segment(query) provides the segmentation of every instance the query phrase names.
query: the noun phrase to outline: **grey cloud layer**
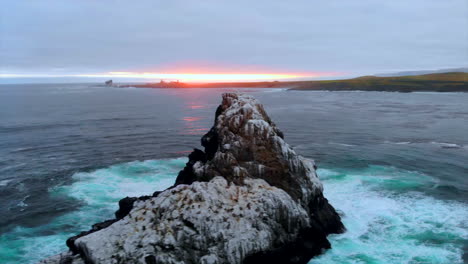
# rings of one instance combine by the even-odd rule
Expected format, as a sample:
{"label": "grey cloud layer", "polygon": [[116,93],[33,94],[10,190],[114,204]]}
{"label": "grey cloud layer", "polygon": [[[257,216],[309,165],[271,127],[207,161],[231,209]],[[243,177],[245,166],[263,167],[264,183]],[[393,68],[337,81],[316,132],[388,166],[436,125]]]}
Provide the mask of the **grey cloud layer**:
{"label": "grey cloud layer", "polygon": [[62,73],[128,70],[162,67],[169,64],[187,61],[199,61],[238,65],[257,65],[275,69],[305,71],[377,72],[408,69],[424,69],[467,66],[468,62],[468,8],[465,0],[405,0],[289,1],[78,1],[10,1],[2,0],[0,14],[0,66],[4,72],[33,72]]}

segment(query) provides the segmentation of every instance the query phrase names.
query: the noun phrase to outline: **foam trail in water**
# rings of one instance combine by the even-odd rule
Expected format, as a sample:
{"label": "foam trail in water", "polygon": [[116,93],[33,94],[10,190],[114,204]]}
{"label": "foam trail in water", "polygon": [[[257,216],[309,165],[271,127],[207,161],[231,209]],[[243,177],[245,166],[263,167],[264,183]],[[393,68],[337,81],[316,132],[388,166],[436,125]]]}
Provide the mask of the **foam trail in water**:
{"label": "foam trail in water", "polygon": [[70,185],[57,187],[50,190],[50,195],[57,196],[64,198],[71,197],[82,201],[85,205],[79,209],[56,218],[49,224],[32,228],[18,227],[0,236],[0,262],[5,264],[22,263],[35,263],[44,258],[66,250],[65,240],[69,237],[82,231],[90,229],[91,225],[97,222],[112,218],[115,211],[118,207],[118,201],[125,196],[138,196],[151,194],[157,190],[162,190],[172,185],[178,172],[183,168],[187,160],[185,157],[180,159],[138,161],[120,164],[90,172],[81,172],[73,175],[74,183]]}
{"label": "foam trail in water", "polygon": [[0,186],[6,186],[13,180],[0,180]]}
{"label": "foam trail in water", "polygon": [[466,221],[468,214],[467,205],[451,201],[442,201],[411,191],[416,187],[430,187],[437,183],[432,178],[418,173],[398,170],[394,168],[373,166],[361,172],[351,173],[322,169],[318,171],[325,185],[325,195],[336,208],[344,213],[343,221],[348,230],[343,234],[329,236],[333,248],[310,262],[310,264],[345,263],[380,263],[384,264],[399,263],[444,263],[451,264],[462,263],[463,246],[468,237]]}
{"label": "foam trail in water", "polygon": [[459,145],[454,143],[442,142],[437,142],[433,141],[433,142],[430,143],[436,145],[437,145],[443,148],[460,148],[463,147]]}

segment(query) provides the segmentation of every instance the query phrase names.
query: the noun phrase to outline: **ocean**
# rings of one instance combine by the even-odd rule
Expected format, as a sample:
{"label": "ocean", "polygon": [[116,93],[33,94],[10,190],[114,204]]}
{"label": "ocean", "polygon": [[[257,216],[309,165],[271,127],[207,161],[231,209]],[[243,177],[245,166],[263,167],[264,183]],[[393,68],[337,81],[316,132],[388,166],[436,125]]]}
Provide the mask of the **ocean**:
{"label": "ocean", "polygon": [[89,228],[93,224],[113,217],[118,200],[126,196],[140,196],[170,187],[187,160],[187,156],[193,148],[200,148],[200,138],[211,126],[223,92],[239,91],[253,95],[263,103],[268,114],[285,135],[285,140],[299,153],[316,161],[326,196],[342,216],[347,233],[329,236],[333,248],[309,263],[396,263],[468,263],[468,93],[402,93],[366,92],[288,91],[284,89],[169,89],[118,88],[87,84],[32,84],[26,85],[0,85],[0,263],[34,263],[43,258],[66,250],[65,239]]}

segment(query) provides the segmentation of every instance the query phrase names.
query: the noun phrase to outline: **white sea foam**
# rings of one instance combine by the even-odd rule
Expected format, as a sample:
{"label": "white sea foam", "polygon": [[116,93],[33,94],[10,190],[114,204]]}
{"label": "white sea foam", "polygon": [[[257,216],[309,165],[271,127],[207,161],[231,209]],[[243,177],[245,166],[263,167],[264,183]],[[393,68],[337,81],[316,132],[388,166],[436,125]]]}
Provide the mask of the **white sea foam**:
{"label": "white sea foam", "polygon": [[395,142],[391,141],[384,141],[385,144],[390,144],[403,145],[412,144],[412,142],[408,141],[399,141]]}
{"label": "white sea foam", "polygon": [[463,147],[459,145],[454,143],[442,142],[437,142],[433,141],[433,142],[430,143],[436,145],[437,145],[443,148],[460,148]]}
{"label": "white sea foam", "polygon": [[1,180],[0,182],[0,186],[6,186],[13,180],[9,179],[5,179],[7,180]]}
{"label": "white sea foam", "polygon": [[468,233],[466,223],[468,216],[467,206],[458,202],[438,200],[420,193],[410,191],[415,184],[420,186],[436,184],[436,181],[425,175],[412,172],[400,171],[396,169],[375,166],[358,173],[345,173],[320,169],[319,174],[325,186],[325,195],[336,208],[344,213],[343,220],[348,232],[342,234],[329,236],[333,247],[323,255],[313,259],[309,264],[344,263],[442,263],[462,263],[463,246],[460,241],[468,238]]}
{"label": "white sea foam", "polygon": [[443,148],[462,148],[466,147],[466,146],[448,142],[439,142],[435,141],[429,142],[420,142],[402,141],[395,141],[397,142],[389,141],[384,141],[385,144],[405,145],[412,144],[429,144],[437,146]]}
{"label": "white sea foam", "polygon": [[29,206],[25,201],[31,196],[29,195],[25,196],[20,202],[18,202],[16,206],[20,208],[19,209],[20,211],[24,211],[25,210],[27,206]]}
{"label": "white sea foam", "polygon": [[269,89],[262,89],[261,92],[266,93],[270,93],[283,92],[288,91],[288,88],[273,88]]}
{"label": "white sea foam", "polygon": [[[75,211],[65,214],[54,219],[48,224],[36,227],[17,227],[6,233],[0,235],[0,259],[2,264],[25,263],[37,263],[39,260],[66,250],[65,239],[84,230],[89,230],[92,224],[112,218],[118,206],[118,201],[125,196],[133,196],[150,195],[155,191],[164,189],[172,185],[178,172],[183,168],[187,159],[182,157],[177,159],[138,161],[120,164],[89,172],[82,172],[72,175],[75,182],[70,185],[53,188],[49,191],[51,195],[64,199],[71,197],[85,203],[82,207]],[[21,208],[26,207],[25,198],[17,205]],[[51,232],[55,230],[60,232]]]}
{"label": "white sea foam", "polygon": [[[17,203],[17,206],[20,207],[26,207],[29,205],[25,202],[30,196],[31,195],[26,195],[21,201]],[[21,209],[21,211],[23,210],[25,209]]]}
{"label": "white sea foam", "polygon": [[351,147],[356,146],[356,145],[341,143],[333,142],[329,142],[329,144],[342,146],[347,147]]}
{"label": "white sea foam", "polygon": [[127,196],[132,196],[151,195],[154,191],[166,189],[174,183],[174,174],[178,172],[186,161],[186,158],[169,160],[152,160],[131,162],[117,165],[87,173],[87,172],[76,173],[73,178],[77,181],[70,186],[64,186],[54,191],[61,192],[79,200],[84,201],[91,206],[102,206],[117,207],[115,201]]}
{"label": "white sea foam", "polygon": [[400,145],[404,145],[412,143],[408,141],[404,141],[406,142],[395,142],[395,144]]}

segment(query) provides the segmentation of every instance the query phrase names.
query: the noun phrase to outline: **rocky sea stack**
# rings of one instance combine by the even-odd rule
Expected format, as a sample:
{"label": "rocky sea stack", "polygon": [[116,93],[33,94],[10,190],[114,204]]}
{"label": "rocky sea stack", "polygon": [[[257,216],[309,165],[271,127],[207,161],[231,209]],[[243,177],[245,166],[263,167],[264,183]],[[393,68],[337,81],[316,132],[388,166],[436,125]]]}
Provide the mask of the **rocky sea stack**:
{"label": "rocky sea stack", "polygon": [[270,119],[261,104],[252,97],[234,93],[226,93],[216,112],[214,127],[200,139],[205,151],[195,149],[190,155],[186,166],[179,174],[174,185],[167,190],[143,197],[122,199],[115,219],[94,225],[92,229],[67,240],[70,251],[47,259],[41,263],[144,263],[149,264],[202,263],[206,264],[237,263],[307,263],[312,257],[331,247],[326,235],[345,231],[339,216],[323,195],[323,188],[316,174],[314,161],[299,156],[285,141],[283,134]]}

